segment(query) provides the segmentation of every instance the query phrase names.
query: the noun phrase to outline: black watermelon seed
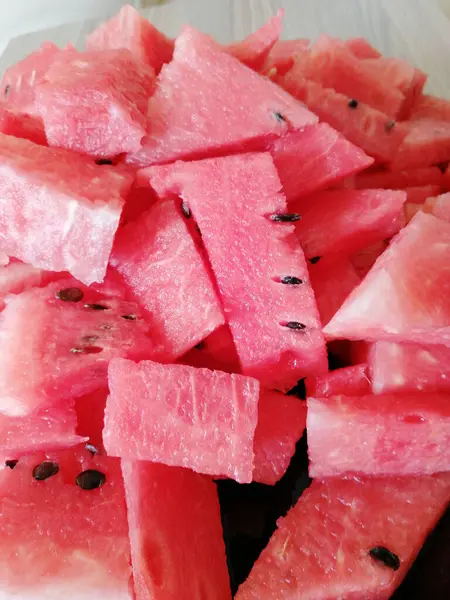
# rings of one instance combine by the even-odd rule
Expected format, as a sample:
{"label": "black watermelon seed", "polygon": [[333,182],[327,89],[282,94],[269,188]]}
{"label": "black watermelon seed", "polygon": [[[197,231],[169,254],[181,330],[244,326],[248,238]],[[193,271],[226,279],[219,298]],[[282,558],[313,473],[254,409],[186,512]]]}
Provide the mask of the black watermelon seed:
{"label": "black watermelon seed", "polygon": [[304,282],[300,279],[294,276],[285,276],[281,278],[281,282],[282,284],[293,285],[299,285],[303,283]]}
{"label": "black watermelon seed", "polygon": [[9,93],[10,89],[11,86],[8,83],[5,87],[4,92],[4,96],[7,97]]}
{"label": "black watermelon seed", "polygon": [[285,327],[286,327],[293,330],[302,330],[306,329],[306,326],[302,323],[294,321],[293,321],[285,323]]}
{"label": "black watermelon seed", "polygon": [[101,304],[94,303],[84,304],[84,308],[93,310],[98,311],[110,310],[109,309],[109,307],[105,305]]}
{"label": "black watermelon seed", "polygon": [[183,214],[187,219],[191,218],[192,214],[190,209],[188,205],[184,200],[181,204],[181,209]]}
{"label": "black watermelon seed", "polygon": [[369,550],[370,556],[375,560],[382,563],[389,568],[395,571],[400,568],[400,560],[398,556],[385,547],[381,546],[377,546]]}
{"label": "black watermelon seed", "polygon": [[127,314],[129,315],[122,315],[121,317],[126,320],[129,320],[133,321],[137,319],[136,315],[132,314]]}
{"label": "black watermelon seed", "polygon": [[293,222],[297,221],[301,219],[301,215],[296,213],[277,213],[270,215],[270,220],[271,220],[275,222]]}
{"label": "black watermelon seed", "polygon": [[348,103],[348,107],[352,109],[356,109],[358,106],[358,101],[354,99],[350,99]]}
{"label": "black watermelon seed", "polygon": [[93,445],[89,443],[88,442],[85,446],[85,449],[93,455],[93,456],[99,453],[99,450]]}
{"label": "black watermelon seed", "polygon": [[385,126],[385,130],[388,132],[392,130],[395,126],[396,124],[395,120],[390,120],[386,122]]}
{"label": "black watermelon seed", "polygon": [[55,475],[59,472],[59,465],[52,461],[44,461],[36,466],[33,471],[33,476],[35,480],[41,481],[45,480]]}
{"label": "black watermelon seed", "polygon": [[195,349],[200,350],[204,348],[205,347],[205,343],[206,342],[202,341],[200,342],[196,345],[194,347]]}
{"label": "black watermelon seed", "polygon": [[321,258],[321,256],[315,256],[317,257],[313,257],[309,259],[308,259],[310,263],[310,264],[314,264],[318,263]]}
{"label": "black watermelon seed", "polygon": [[104,348],[97,346],[83,346],[81,347],[72,347],[70,350],[71,353],[76,354],[97,354],[102,352]]}
{"label": "black watermelon seed", "polygon": [[82,472],[76,477],[76,484],[84,490],[93,490],[98,488],[102,486],[106,481],[106,477],[103,473],[93,469],[89,469]]}
{"label": "black watermelon seed", "polygon": [[14,469],[17,464],[18,464],[18,460],[6,460],[5,462],[5,466],[11,468],[9,469]]}
{"label": "black watermelon seed", "polygon": [[279,122],[286,123],[286,118],[279,112],[274,112],[274,115],[275,117]]}
{"label": "black watermelon seed", "polygon": [[99,159],[95,161],[97,165],[101,165],[99,166],[106,165],[113,165],[113,164],[112,160],[108,159]]}
{"label": "black watermelon seed", "polygon": [[84,296],[84,294],[82,290],[78,288],[74,287],[69,287],[71,288],[66,288],[61,290],[57,292],[56,297],[61,300],[65,302],[78,302],[82,300]]}
{"label": "black watermelon seed", "polygon": [[303,378],[298,381],[296,385],[287,392],[286,395],[290,396],[294,396],[300,399],[305,400],[306,398],[306,391],[305,378]]}

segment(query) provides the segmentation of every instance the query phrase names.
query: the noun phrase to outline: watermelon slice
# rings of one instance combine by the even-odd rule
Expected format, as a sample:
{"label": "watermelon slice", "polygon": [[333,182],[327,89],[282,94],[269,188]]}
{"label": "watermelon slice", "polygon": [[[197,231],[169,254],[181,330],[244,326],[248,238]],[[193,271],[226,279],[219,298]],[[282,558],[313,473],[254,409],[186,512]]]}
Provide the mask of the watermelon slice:
{"label": "watermelon slice", "polygon": [[[286,202],[280,191],[281,185],[269,154],[246,154],[202,161],[195,163],[179,163],[165,167],[153,167],[143,173],[149,177],[152,186],[160,196],[179,193],[197,221],[218,285],[226,317],[229,323],[244,374],[256,377],[266,388],[287,391],[304,375],[326,371],[325,345],[320,329],[320,322],[302,251],[293,233],[292,221],[299,217],[286,212]],[[264,249],[260,243],[261,239],[265,240]]]}
{"label": "watermelon slice", "polygon": [[310,279],[314,292],[322,323],[327,324],[353,289],[360,283],[360,279],[355,269],[350,261],[347,257],[339,256],[329,256],[321,258],[318,262],[309,265]]}
{"label": "watermelon slice", "polygon": [[403,142],[393,160],[390,167],[394,170],[409,169],[420,167],[425,167],[441,163],[447,163],[450,159],[450,123],[445,121],[441,121],[426,119],[411,122],[406,125],[408,132]]}
{"label": "watermelon slice", "polygon": [[295,452],[296,444],[303,434],[306,424],[306,403],[293,396],[284,395],[277,392],[262,391],[259,400],[258,422],[255,433],[254,444],[254,461],[253,480],[268,485],[274,485],[284,475]]}
{"label": "watermelon slice", "polygon": [[57,274],[35,268],[19,261],[12,260],[6,266],[0,266],[0,311],[5,307],[5,297],[11,294],[17,294],[27,289],[34,287],[40,287],[47,284],[52,280],[59,278]]}
{"label": "watermelon slice", "polygon": [[45,125],[45,130],[49,145],[73,150],[99,158],[107,158],[116,156],[121,153],[138,151],[147,128],[147,120],[146,115],[148,100],[154,88],[154,70],[135,58],[129,50],[118,50],[96,51],[81,53],[61,53],[53,62],[45,77],[45,81],[36,87],[36,101]]}
{"label": "watermelon slice", "polygon": [[413,186],[414,187],[421,186],[436,185],[443,186],[443,175],[439,168],[434,166],[398,171],[379,170],[365,173],[358,174],[354,179],[354,185],[357,189],[374,188],[397,189],[402,189]]}
{"label": "watermelon slice", "polygon": [[423,211],[432,213],[436,217],[445,221],[450,221],[450,193],[445,193],[447,194],[442,194],[435,197],[431,197],[427,199],[423,207]]}
{"label": "watermelon slice", "polygon": [[450,349],[442,345],[427,346],[416,344],[401,344],[393,342],[377,342],[372,345],[369,354],[369,363],[374,394],[392,393],[397,392],[412,393],[418,390],[430,392],[450,392]]}
{"label": "watermelon slice", "polygon": [[131,185],[130,177],[124,172],[120,172],[109,166],[98,166],[89,159],[67,151],[42,147],[25,140],[0,134],[0,186],[2,191],[0,201],[0,251],[17,258],[38,268],[56,271],[67,271],[86,284],[103,280],[125,197]]}
{"label": "watermelon slice", "polygon": [[[388,245],[388,241],[385,240],[369,246],[363,249],[351,257],[351,262],[361,280],[366,276],[378,258],[386,249]],[[408,203],[405,203],[404,207],[406,212]],[[409,219],[405,215],[405,221],[409,223]]]}
{"label": "watermelon slice", "polygon": [[4,106],[0,106],[0,132],[12,136],[27,139],[37,144],[43,145],[47,145],[47,141],[43,123],[41,118],[18,112],[11,108]]}
{"label": "watermelon slice", "polygon": [[311,41],[307,39],[295,39],[293,40],[277,40],[271,49],[263,65],[260,70],[260,72],[271,78],[277,75],[283,75],[291,69],[294,63],[296,55],[307,49]]}
{"label": "watermelon slice", "polygon": [[158,203],[138,220],[121,229],[116,238],[111,263],[122,276],[134,299],[139,303],[150,326],[154,348],[153,358],[162,362],[174,361],[200,342],[225,321],[222,311],[206,267],[187,228],[181,211],[172,200]]}
{"label": "watermelon slice", "polygon": [[267,142],[283,135],[291,129],[297,129],[317,122],[317,117],[271,81],[250,70],[220,48],[213,40],[190,27],[185,27],[176,41],[173,61],[161,70],[156,91],[149,103],[149,135],[144,139],[142,151],[128,156],[128,162],[140,166],[167,162],[182,158],[201,158],[213,155],[265,147]]}
{"label": "watermelon slice", "polygon": [[241,373],[241,368],[231,332],[229,326],[225,324],[218,328],[199,344],[183,356],[180,362],[198,368],[207,368],[213,370],[220,370],[229,373]]}
{"label": "watermelon slice", "polygon": [[0,334],[3,355],[0,376],[0,412],[11,415],[26,415],[39,407],[86,394],[105,385],[108,362],[114,355],[139,359],[151,356],[153,347],[147,324],[141,320],[136,304],[106,294],[102,294],[79,284],[76,280],[70,278],[54,282],[44,288],[34,288],[10,298],[0,321]]}
{"label": "watermelon slice", "polygon": [[[213,600],[232,600],[222,530],[219,502],[215,484],[206,478],[189,470],[141,461],[121,461],[127,501],[133,571],[136,600],[172,598],[179,600],[191,600],[195,598]],[[192,546],[195,540],[194,552]]]}
{"label": "watermelon slice", "polygon": [[301,212],[303,218],[296,223],[296,232],[307,258],[337,253],[349,256],[369,245],[391,237],[403,227],[403,205],[406,199],[406,193],[401,191],[379,190],[349,190],[341,189],[318,193],[300,204],[291,206],[294,212]]}
{"label": "watermelon slice", "polygon": [[370,380],[367,374],[367,364],[359,364],[335,370],[320,376],[311,378],[311,377],[306,378],[306,385],[307,397],[326,398],[337,395],[356,396],[361,396],[368,395],[372,392]]}
{"label": "watermelon slice", "polygon": [[373,159],[369,157],[361,150],[349,142],[335,130],[325,123],[306,127],[300,131],[290,133],[278,139],[269,147],[288,203],[334,184],[349,176],[365,169],[373,163]]}
{"label": "watermelon slice", "polygon": [[109,598],[116,600],[132,600],[134,596],[131,581],[130,549],[123,483],[119,460],[102,457],[91,457],[89,452],[81,451],[77,453],[52,453],[46,457],[35,455],[20,460],[14,468],[0,471],[0,536],[3,541],[0,552],[0,596],[4,598],[43,599],[69,598],[75,600],[90,598]]}
{"label": "watermelon slice", "polygon": [[333,318],[324,329],[324,333],[330,338],[357,339],[391,339],[395,341],[441,344],[450,346],[450,283],[447,276],[447,263],[450,259],[450,224],[420,211],[391,243],[359,286],[353,291]]}
{"label": "watermelon slice", "polygon": [[360,37],[358,38],[350,38],[343,43],[357,58],[362,59],[375,59],[379,58],[383,55],[371,45],[365,38]]}
{"label": "watermelon slice", "polygon": [[411,116],[411,120],[416,120],[429,119],[446,121],[450,121],[450,101],[445,99],[429,95],[423,95],[414,107]]}
{"label": "watermelon slice", "polygon": [[308,436],[309,472],[311,477],[339,476],[348,473],[361,473],[373,475],[434,473],[450,470],[450,396],[426,393],[422,394],[398,395],[365,396],[357,397],[335,396],[326,399],[308,398],[307,429]]}
{"label": "watermelon slice", "polygon": [[109,383],[110,395],[107,401],[103,439],[107,454],[133,460],[149,460],[175,466],[181,466],[206,474],[228,476],[244,483],[252,481],[253,461],[253,441],[258,415],[259,382],[249,377],[174,364],[165,365],[145,360],[138,364],[127,360],[115,359],[109,364]]}
{"label": "watermelon slice", "polygon": [[169,39],[146,19],[132,6],[128,4],[122,7],[118,13],[95,29],[86,39],[86,50],[91,51],[98,51],[126,49],[132,52],[134,56],[141,60],[154,69],[158,74],[163,64],[170,62],[173,52],[173,41]]}
{"label": "watermelon slice", "polygon": [[334,600],[340,598],[388,600],[401,581],[417,555],[426,537],[436,524],[447,505],[450,495],[450,476],[446,474],[438,476],[342,479],[332,478],[323,481],[315,480],[287,516],[278,520],[278,528],[261,554],[247,580],[239,589],[235,600],[292,600],[296,598]]}

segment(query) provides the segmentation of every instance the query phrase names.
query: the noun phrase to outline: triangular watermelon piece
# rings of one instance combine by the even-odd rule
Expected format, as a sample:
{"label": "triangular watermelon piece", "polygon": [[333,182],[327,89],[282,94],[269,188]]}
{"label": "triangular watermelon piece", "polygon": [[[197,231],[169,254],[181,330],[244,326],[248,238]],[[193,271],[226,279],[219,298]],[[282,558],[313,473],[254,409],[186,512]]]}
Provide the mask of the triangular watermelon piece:
{"label": "triangular watermelon piece", "polygon": [[[191,600],[195,598],[213,600],[231,600],[230,582],[228,574],[217,490],[215,484],[207,478],[186,469],[140,461],[122,461],[122,471],[124,479],[128,511],[134,586],[137,600],[170,597],[179,600]],[[195,539],[195,552],[191,547]]]}
{"label": "triangular watermelon piece", "polygon": [[47,140],[42,119],[39,117],[18,112],[13,109],[6,106],[0,106],[0,132],[12,136],[27,139],[37,144],[43,145],[47,145]]}
{"label": "triangular watermelon piece", "polygon": [[275,167],[269,154],[247,154],[160,167],[153,167],[143,172],[159,195],[179,194],[191,211],[197,223],[217,281],[226,317],[230,326],[241,364],[243,373],[258,378],[266,388],[287,391],[304,375],[326,371],[325,345],[320,329],[320,321],[302,250],[293,233],[292,222],[299,217],[288,212]]}
{"label": "triangular watermelon piece", "polygon": [[447,265],[450,258],[450,224],[420,211],[412,220],[394,239],[359,286],[353,291],[333,318],[323,330],[328,338],[388,340],[450,345],[450,282],[447,276]]}
{"label": "triangular watermelon piece", "polygon": [[444,177],[440,169],[434,166],[393,171],[383,169],[361,173],[355,176],[353,183],[357,189],[375,188],[394,189],[402,189],[413,186],[414,187],[420,186],[437,185],[442,186],[444,183]]}
{"label": "triangular watermelon piece", "polygon": [[249,69],[224,51],[209,37],[190,27],[185,27],[175,43],[174,58],[169,65],[164,66],[159,76],[157,88],[149,103],[149,132],[143,143],[142,151],[127,157],[128,162],[140,166],[168,162],[182,158],[199,158],[249,149],[260,149],[269,141],[283,135],[288,131],[316,123],[318,119],[302,105],[274,83]]}
{"label": "triangular watermelon piece", "polygon": [[450,493],[450,475],[400,478],[368,478],[315,480],[288,514],[277,522],[278,528],[256,562],[247,580],[238,590],[235,600],[292,600],[296,598],[323,599],[352,598],[389,598],[405,576],[429,533],[434,527],[447,506]]}
{"label": "triangular watermelon piece", "polygon": [[306,380],[307,397],[326,398],[336,395],[357,396],[367,395],[371,393],[371,387],[370,380],[367,374],[367,364],[359,364],[335,370],[323,375],[314,378],[308,377]]}

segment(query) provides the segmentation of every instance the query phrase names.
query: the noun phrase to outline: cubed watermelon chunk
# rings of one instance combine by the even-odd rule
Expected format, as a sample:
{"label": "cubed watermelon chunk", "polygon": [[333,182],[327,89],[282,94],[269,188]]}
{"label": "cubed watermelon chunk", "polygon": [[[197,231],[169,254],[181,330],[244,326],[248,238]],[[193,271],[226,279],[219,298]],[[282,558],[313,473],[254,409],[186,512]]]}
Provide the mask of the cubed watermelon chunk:
{"label": "cubed watermelon chunk", "polygon": [[387,600],[404,577],[429,533],[434,527],[447,506],[450,494],[450,476],[445,475],[401,478],[368,478],[315,480],[287,516],[278,520],[278,528],[255,564],[248,579],[239,589],[235,600],[291,600],[298,598],[337,600],[343,598]]}
{"label": "cubed watermelon chunk", "polygon": [[320,398],[326,398],[337,395],[356,396],[361,396],[371,394],[371,384],[367,372],[368,368],[367,364],[359,364],[335,370],[320,376],[306,379],[306,385],[307,397]]}
{"label": "cubed watermelon chunk", "polygon": [[90,51],[126,49],[132,52],[134,56],[143,61],[151,67],[158,73],[164,63],[170,62],[173,52],[173,41],[169,39],[146,19],[130,4],[124,6],[116,15],[96,28],[86,39],[86,48]]}
{"label": "cubed watermelon chunk", "polygon": [[450,282],[447,276],[447,264],[450,259],[450,224],[420,211],[391,243],[362,282],[350,295],[336,314],[323,330],[329,338],[384,340],[450,345]]}
{"label": "cubed watermelon chunk", "polygon": [[450,193],[446,193],[437,196],[428,198],[424,204],[423,210],[432,214],[436,217],[445,221],[450,221]]}
{"label": "cubed watermelon chunk", "polygon": [[43,147],[22,139],[0,134],[0,187],[2,191],[0,201],[0,251],[17,258],[38,268],[56,271],[67,271],[86,284],[103,280],[125,197],[131,185],[130,176],[107,165],[99,166],[89,159],[68,151]]}
{"label": "cubed watermelon chunk", "polygon": [[277,75],[283,75],[291,69],[294,63],[296,55],[300,52],[307,49],[311,40],[299,38],[301,39],[287,40],[277,40],[271,49],[263,65],[260,70],[260,72],[271,78]]}
{"label": "cubed watermelon chunk", "polygon": [[441,163],[447,163],[450,159],[450,122],[425,119],[410,122],[403,126],[407,127],[408,132],[396,155],[394,157],[390,167],[394,170],[409,169],[424,167]]}
{"label": "cubed watermelon chunk", "polygon": [[233,339],[229,326],[225,324],[218,328],[213,332],[204,340],[183,356],[180,362],[198,368],[206,368],[216,370],[224,371],[228,373],[241,373],[241,368],[235,345]]}
{"label": "cubed watermelon chunk", "polygon": [[142,151],[128,156],[128,162],[141,166],[172,161],[181,158],[199,158],[248,149],[261,149],[270,141],[283,135],[288,131],[316,123],[318,119],[301,104],[269,80],[250,70],[224,51],[210,38],[190,27],[185,27],[176,41],[173,61],[160,72],[157,88],[149,103],[149,135],[144,139]]}
{"label": "cubed watermelon chunk", "polygon": [[432,473],[450,471],[450,396],[426,393],[417,394],[366,396],[357,397],[335,396],[326,399],[308,398],[307,428],[308,438],[309,472],[311,477],[339,476],[348,473],[362,473],[372,475],[398,475]]}
{"label": "cubed watermelon chunk", "polygon": [[[217,281],[226,317],[230,326],[241,364],[243,373],[258,378],[266,388],[287,391],[304,375],[326,371],[325,345],[320,329],[320,321],[303,254],[289,222],[299,217],[287,212],[285,197],[280,193],[281,185],[269,154],[247,154],[160,167],[153,167],[143,173],[160,196],[176,193],[181,196],[196,220]],[[260,242],[263,238],[265,242],[263,249]]]}
{"label": "cubed watermelon chunk", "polygon": [[23,113],[18,112],[13,109],[6,106],[0,106],[0,132],[12,136],[27,139],[37,144],[43,145],[47,145],[47,141],[43,123],[41,118]]}
{"label": "cubed watermelon chunk", "polygon": [[354,186],[358,189],[373,188],[396,189],[402,189],[413,186],[443,185],[443,175],[438,167],[431,166],[421,168],[397,171],[380,170],[358,174],[354,179]]}
{"label": "cubed watermelon chunk", "polygon": [[[230,582],[228,574],[217,490],[215,484],[207,478],[186,469],[140,461],[121,461],[127,502],[134,584],[136,600],[146,600],[152,598],[173,598],[179,600],[189,600],[200,598],[211,600],[231,600]],[[195,539],[195,552],[191,549]]]}
{"label": "cubed watermelon chunk", "polygon": [[107,401],[103,439],[107,454],[133,460],[148,460],[192,469],[205,474],[228,476],[244,483],[252,481],[253,461],[253,439],[258,417],[259,383],[253,378],[206,369],[199,369],[179,364],[163,365],[147,360],[138,364],[122,359],[111,360],[109,367],[109,383],[110,395]]}
{"label": "cubed watermelon chunk", "polygon": [[146,115],[148,100],[154,88],[154,70],[135,57],[130,51],[122,49],[79,53],[61,53],[56,57],[46,75],[45,80],[36,87],[36,102],[44,122],[47,139],[50,146],[65,148],[100,158],[114,157],[122,153],[138,151],[147,129],[147,120]]}
{"label": "cubed watermelon chunk", "polygon": [[158,203],[138,220],[127,225],[119,231],[115,241],[111,263],[123,278],[133,298],[139,303],[150,326],[154,351],[153,358],[162,362],[174,361],[200,342],[224,322],[222,310],[205,264],[187,228],[181,210],[172,200]]}

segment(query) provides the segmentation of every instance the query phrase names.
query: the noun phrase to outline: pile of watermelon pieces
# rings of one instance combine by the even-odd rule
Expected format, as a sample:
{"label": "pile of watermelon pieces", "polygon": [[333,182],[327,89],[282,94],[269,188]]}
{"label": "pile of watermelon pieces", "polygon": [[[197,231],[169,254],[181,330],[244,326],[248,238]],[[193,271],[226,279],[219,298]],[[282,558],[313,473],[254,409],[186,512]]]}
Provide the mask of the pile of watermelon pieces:
{"label": "pile of watermelon pieces", "polygon": [[[450,102],[424,94],[426,74],[402,60],[384,57],[364,39],[281,40],[283,10],[243,41],[224,46],[188,25],[172,41],[128,5],[87,37],[85,52],[48,43],[5,72],[0,87],[0,598],[227,600],[266,600],[390,598],[450,501]],[[245,533],[253,514],[252,490],[270,490],[286,488],[292,503],[268,507],[279,519],[265,548],[243,576],[235,575],[227,510],[236,498],[241,517],[235,528]],[[293,465],[306,459],[310,460],[299,489],[291,477]]]}

